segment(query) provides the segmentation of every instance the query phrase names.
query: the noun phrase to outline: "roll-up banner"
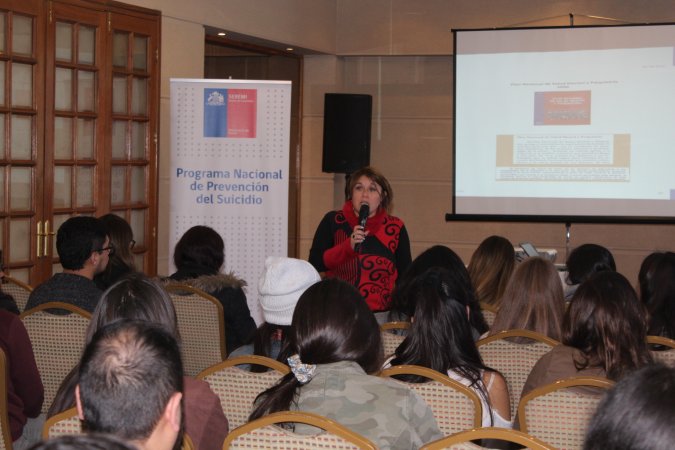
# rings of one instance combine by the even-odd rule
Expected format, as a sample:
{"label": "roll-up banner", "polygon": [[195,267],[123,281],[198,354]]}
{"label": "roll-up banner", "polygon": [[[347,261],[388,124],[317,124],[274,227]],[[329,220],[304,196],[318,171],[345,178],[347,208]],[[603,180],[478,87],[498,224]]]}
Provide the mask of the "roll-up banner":
{"label": "roll-up banner", "polygon": [[214,80],[196,79],[171,79],[171,149],[169,254],[173,271],[173,248],[184,232],[194,225],[206,225],[217,231],[225,241],[225,262],[222,272],[233,272],[248,283],[246,294],[253,317],[259,324],[262,320],[258,304],[257,283],[267,256],[287,256],[288,224],[288,184],[291,81]]}

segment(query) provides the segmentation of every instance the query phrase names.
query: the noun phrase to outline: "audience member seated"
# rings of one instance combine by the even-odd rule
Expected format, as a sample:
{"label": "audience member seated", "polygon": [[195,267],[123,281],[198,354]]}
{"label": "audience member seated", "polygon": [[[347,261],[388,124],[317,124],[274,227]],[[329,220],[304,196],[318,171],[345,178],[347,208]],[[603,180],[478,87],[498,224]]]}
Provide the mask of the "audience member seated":
{"label": "audience member seated", "polygon": [[[146,321],[157,324],[177,339],[179,339],[176,315],[172,301],[166,292],[155,282],[139,274],[129,275],[113,285],[104,293],[98,306],[93,315],[85,339],[88,344],[98,330],[109,324],[122,319]],[[228,432],[228,424],[219,399],[206,382],[188,377],[183,377],[184,392],[185,430],[197,448],[219,450]],[[75,406],[74,393],[78,381],[79,367],[75,367],[62,384],[48,413],[49,417]]]}
{"label": "audience member seated", "polygon": [[[299,299],[293,316],[291,344],[293,355],[288,361],[292,371],[281,379],[279,383],[259,395],[250,419],[256,419],[270,413],[292,409],[320,414],[336,421],[367,438],[380,448],[417,448],[425,443],[442,437],[431,410],[417,394],[395,381],[371,375],[380,371],[382,360],[382,345],[377,321],[356,288],[339,279],[326,279],[309,287]],[[294,432],[310,434],[317,430],[297,424]]]}
{"label": "audience member seated", "polygon": [[476,293],[477,300],[484,303],[498,308],[507,285],[515,268],[515,253],[512,243],[502,236],[490,236],[483,241],[472,255],[468,268],[469,274]]}
{"label": "audience member seated", "polygon": [[63,272],[53,275],[50,279],[36,287],[31,293],[27,301],[26,310],[36,307],[43,303],[56,301],[72,304],[89,312],[93,312],[97,304],[102,292],[93,281],[95,275],[104,271],[108,263],[110,255],[114,253],[114,248],[111,244],[104,225],[99,219],[86,216],[76,216],[68,219],[59,227],[56,238],[56,246]]}
{"label": "audience member seated", "polygon": [[555,267],[550,261],[539,257],[530,257],[518,265],[506,289],[501,302],[502,306],[497,313],[489,334],[496,334],[504,330],[517,329],[523,329],[537,332],[557,340],[561,340],[561,327],[565,309],[562,283]]}
{"label": "audience member seated", "polygon": [[577,287],[596,273],[603,271],[616,271],[616,266],[612,253],[606,248],[596,244],[584,244],[577,247],[571,251],[566,261],[567,275],[565,282],[565,297],[569,302]]}
{"label": "audience member seated", "polygon": [[617,383],[606,395],[599,405],[588,429],[583,450],[671,450],[675,444],[675,427],[672,422],[675,415],[675,369],[660,365],[650,365],[634,372]]}
{"label": "audience member seated", "polygon": [[[415,298],[415,310],[408,335],[397,349],[394,356],[386,366],[405,365],[412,364],[430,368],[442,373],[474,390],[480,398],[483,409],[482,426],[487,427],[493,426],[511,429],[509,395],[506,381],[500,373],[484,365],[473,339],[471,327],[468,320],[469,302],[457,272],[451,272],[441,268],[432,268],[415,279],[410,286]],[[405,381],[424,382],[424,378],[414,377]]]}
{"label": "audience member seated", "polygon": [[[16,315],[20,314],[18,307],[14,299],[11,295],[4,292],[0,288],[0,309],[8,311]],[[0,287],[5,276],[4,269],[4,265],[2,257],[3,253],[0,249]]]}
{"label": "audience member seated", "polygon": [[470,313],[469,320],[472,327],[475,340],[488,330],[488,326],[481,312],[479,303],[476,299],[472,284],[466,267],[459,256],[447,246],[437,245],[431,247],[423,252],[413,261],[400,280],[392,296],[393,300],[389,320],[408,320],[414,313],[415,308],[414,297],[409,290],[409,284],[417,277],[433,267],[440,267],[456,273],[461,281],[462,288],[469,302]]}
{"label": "audience member seated", "polygon": [[535,364],[524,386],[521,398],[534,389],[567,377],[588,375],[608,378],[617,381],[632,371],[653,361],[646,343],[647,327],[646,311],[629,282],[620,273],[604,271],[595,275],[580,285],[575,294],[564,317],[562,333],[562,344],[555,347]]}
{"label": "audience member seated", "polygon": [[172,450],[181,433],[183,380],[181,356],[178,341],[160,325],[144,321],[133,321],[121,320],[110,324],[97,331],[86,348],[80,363],[79,380],[75,393],[78,413],[86,431],[98,433],[110,433],[133,444],[140,450]]}
{"label": "audience member seated", "polygon": [[131,227],[124,219],[117,215],[110,213],[99,218],[106,228],[112,246],[116,250],[110,254],[110,258],[105,270],[95,275],[94,281],[101,290],[105,290],[125,275],[136,271],[132,249],[135,244]]}
{"label": "audience member seated", "polygon": [[9,418],[9,424],[14,450],[23,450],[39,440],[44,417],[39,417],[44,397],[44,389],[36,363],[28,334],[18,315],[0,308],[0,346],[5,355],[7,367],[7,411]]}
{"label": "audience member seated", "polygon": [[650,320],[648,334],[658,336],[675,339],[675,253],[671,252],[653,253],[644,260],[639,273],[639,285],[641,300],[648,310]]}
{"label": "audience member seated", "polygon": [[[292,258],[271,256],[266,259],[265,268],[259,280],[258,286],[259,300],[265,322],[260,325],[256,331],[253,343],[242,346],[230,354],[230,358],[238,356],[255,354],[275,359],[285,364],[289,356],[288,349],[288,339],[293,313],[299,297],[308,287],[321,280],[319,273],[309,262]],[[266,370],[266,368],[253,366],[252,371]]]}
{"label": "audience member seated", "polygon": [[224,263],[224,243],[220,235],[210,227],[204,226],[194,226],[184,234],[176,245],[174,252],[174,261],[177,271],[171,275],[170,279],[193,286],[215,297],[222,304],[224,317],[226,336],[226,345],[228,354],[240,346],[251,342],[257,326],[251,316],[243,288],[247,285],[245,281],[238,278],[232,273],[225,274],[219,273]]}
{"label": "audience member seated", "polygon": [[135,446],[109,434],[91,433],[92,434],[74,435],[64,435],[47,440],[33,446],[30,450],[139,450]]}

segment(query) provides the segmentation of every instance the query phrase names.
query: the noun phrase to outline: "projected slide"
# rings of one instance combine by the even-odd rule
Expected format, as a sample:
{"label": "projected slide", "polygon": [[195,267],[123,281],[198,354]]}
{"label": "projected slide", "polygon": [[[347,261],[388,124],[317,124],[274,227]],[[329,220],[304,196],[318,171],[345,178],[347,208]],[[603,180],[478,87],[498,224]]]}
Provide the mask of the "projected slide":
{"label": "projected slide", "polygon": [[604,27],[549,29],[466,31],[456,31],[455,118],[455,177],[454,210],[455,214],[581,216],[603,216],[647,218],[675,218],[675,24],[646,27]]}

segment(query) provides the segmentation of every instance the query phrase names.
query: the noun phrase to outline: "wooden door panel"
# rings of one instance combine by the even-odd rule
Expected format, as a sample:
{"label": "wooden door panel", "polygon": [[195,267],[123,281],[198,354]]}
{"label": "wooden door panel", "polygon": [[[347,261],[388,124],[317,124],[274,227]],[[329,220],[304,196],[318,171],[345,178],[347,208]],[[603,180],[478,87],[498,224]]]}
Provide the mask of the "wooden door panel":
{"label": "wooden door panel", "polygon": [[[61,0],[3,0],[0,6],[0,245],[5,251],[5,262],[14,276],[35,286],[60,268],[55,248],[54,232],[69,216],[81,214],[98,216],[113,211],[131,223],[138,243],[134,251],[148,273],[156,272],[156,245],[157,133],[159,94],[158,56],[160,16],[158,12],[106,1]],[[116,101],[112,89],[122,90]]]}

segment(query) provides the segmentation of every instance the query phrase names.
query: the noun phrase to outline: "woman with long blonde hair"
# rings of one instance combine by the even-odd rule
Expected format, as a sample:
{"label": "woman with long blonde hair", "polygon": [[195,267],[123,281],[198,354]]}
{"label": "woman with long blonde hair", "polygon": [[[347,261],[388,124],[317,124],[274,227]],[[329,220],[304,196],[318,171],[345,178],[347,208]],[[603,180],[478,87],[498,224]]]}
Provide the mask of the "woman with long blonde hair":
{"label": "woman with long blonde hair", "polygon": [[565,304],[562,283],[555,266],[548,260],[536,257],[526,259],[517,267],[504,293],[499,311],[489,333],[494,334],[504,330],[523,329],[537,332],[559,341],[561,337],[561,329],[565,308]]}

